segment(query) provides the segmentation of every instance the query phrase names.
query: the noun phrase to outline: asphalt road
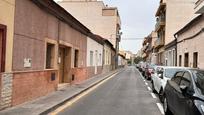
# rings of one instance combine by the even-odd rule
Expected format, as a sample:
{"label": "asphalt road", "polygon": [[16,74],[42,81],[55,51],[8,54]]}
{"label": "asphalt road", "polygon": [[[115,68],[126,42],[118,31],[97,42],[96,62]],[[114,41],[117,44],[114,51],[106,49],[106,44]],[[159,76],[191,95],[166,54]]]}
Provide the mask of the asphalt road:
{"label": "asphalt road", "polygon": [[155,95],[151,93],[151,88],[148,86],[152,86],[147,81],[142,78],[140,74],[135,67],[127,67],[124,71],[118,74],[114,77],[108,80],[108,81],[101,85],[91,92],[77,101],[77,102],[61,111],[58,115],[161,115],[162,109],[158,99]]}

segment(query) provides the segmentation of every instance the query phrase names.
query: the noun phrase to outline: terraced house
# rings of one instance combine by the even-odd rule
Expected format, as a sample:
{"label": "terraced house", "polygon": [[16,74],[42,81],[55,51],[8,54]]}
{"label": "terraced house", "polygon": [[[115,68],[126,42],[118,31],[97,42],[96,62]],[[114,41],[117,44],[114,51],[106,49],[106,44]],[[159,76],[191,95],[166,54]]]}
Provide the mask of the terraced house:
{"label": "terraced house", "polygon": [[157,33],[153,31],[146,37],[145,37],[142,46],[143,44],[142,51],[142,58],[147,62],[152,64],[156,64],[156,54],[153,52],[155,52],[154,49],[155,45],[155,41],[157,38]]}
{"label": "terraced house", "polygon": [[[1,0],[0,3],[0,47],[0,68],[1,72],[0,81],[0,104],[1,102],[0,108],[2,109],[20,104],[40,97],[67,86],[81,82],[93,76],[94,75],[102,73],[104,57],[104,44],[106,43],[103,39],[99,39],[97,35],[95,35],[85,26],[60,6],[52,0]],[[111,52],[110,57],[111,59]]]}
{"label": "terraced house", "polygon": [[[0,95],[1,108],[12,105],[11,104],[12,86],[12,74],[10,74],[12,71],[12,61],[13,59],[12,54],[13,50],[12,45],[13,47],[14,26],[14,21],[15,5],[15,1],[9,0],[11,1],[3,1],[1,0],[0,3],[0,79],[1,77],[0,83],[1,97]],[[6,11],[8,12],[5,12]]]}
{"label": "terraced house", "polygon": [[116,54],[114,58],[116,66],[117,68],[118,59],[119,45],[121,33],[120,31],[121,27],[121,22],[119,13],[117,7],[111,7],[107,5],[105,5],[103,1],[95,0],[63,0],[58,2],[59,6],[60,5],[73,15],[75,17],[86,26],[94,33],[108,40],[113,46],[116,50]]}
{"label": "terraced house", "polygon": [[92,77],[94,75],[102,73],[103,65],[103,58],[104,54],[103,53],[104,43],[103,39],[102,39],[97,35],[93,35],[90,37],[88,37],[87,42],[87,71],[88,77]]}
{"label": "terraced house", "polygon": [[202,0],[197,0],[197,2],[195,4],[194,9],[193,9],[195,14],[197,14],[197,16],[195,17],[190,21],[174,35],[177,37],[177,61],[178,59],[177,65],[180,66],[191,67],[195,68],[199,68],[204,69],[204,63],[203,61],[204,57],[204,53],[203,48],[204,50],[203,41],[202,43],[204,32],[204,15],[203,17],[204,9],[204,1]]}
{"label": "terraced house", "polygon": [[195,1],[193,0],[160,0],[160,3],[155,15],[157,18],[157,22],[155,26],[155,31],[157,32],[158,38],[155,42],[155,50],[157,54],[157,64],[161,65],[174,66],[176,65],[176,40],[174,36],[174,34],[188,22],[192,19],[194,15],[194,11],[193,10]]}

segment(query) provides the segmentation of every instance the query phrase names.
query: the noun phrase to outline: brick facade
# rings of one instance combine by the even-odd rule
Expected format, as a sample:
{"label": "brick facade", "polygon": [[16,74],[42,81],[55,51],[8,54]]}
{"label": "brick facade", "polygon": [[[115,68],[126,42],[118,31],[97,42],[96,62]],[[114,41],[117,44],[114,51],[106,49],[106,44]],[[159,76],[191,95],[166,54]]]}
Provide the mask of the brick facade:
{"label": "brick facade", "polygon": [[[15,10],[14,33],[13,44],[12,74],[6,74],[1,76],[2,80],[1,107],[5,108],[10,106],[14,106],[25,102],[30,101],[39,97],[44,96],[56,90],[58,86],[59,82],[59,70],[58,57],[59,46],[69,47],[71,50],[69,67],[68,68],[70,72],[68,78],[69,79],[73,79],[73,83],[78,83],[86,79],[86,60],[87,38],[86,31],[88,35],[89,30],[84,26],[72,18],[70,20],[71,22],[62,21],[55,16],[55,14],[46,11],[46,5],[42,10],[42,6],[38,6],[42,2],[46,2],[48,1],[33,0],[21,0],[17,2],[16,1]],[[56,52],[55,51],[55,56],[54,67],[51,69],[46,69],[46,51],[48,40],[54,43]],[[77,49],[79,53],[78,56],[78,63],[77,68],[74,68],[74,50]],[[44,4],[45,5],[52,4],[53,10],[64,10],[56,6],[54,0]],[[30,59],[30,67],[24,67],[25,59]],[[65,17],[70,15],[66,13],[61,12]],[[69,25],[74,24],[76,25]]]}
{"label": "brick facade", "polygon": [[13,78],[13,74],[7,73],[5,73],[1,75],[1,102],[0,109],[4,109],[5,108],[10,107],[12,102],[11,103],[12,99],[12,90],[13,92],[12,86]]}
{"label": "brick facade", "polygon": [[86,68],[73,68],[72,71],[72,82],[70,83],[74,84],[78,84],[83,81],[87,79],[87,75]]}
{"label": "brick facade", "polygon": [[101,66],[97,66],[97,74],[95,74],[95,67],[91,66],[89,67],[87,67],[87,78],[93,77],[94,75],[101,74],[103,69],[103,67]]}
{"label": "brick facade", "polygon": [[[12,106],[20,104],[27,101],[32,100],[41,96],[43,96],[53,91],[57,90],[58,79],[57,76],[57,71],[55,70],[48,70],[50,71],[45,71],[27,72],[22,72],[14,73],[13,78],[13,84],[12,101]],[[56,77],[52,79],[52,75]]]}
{"label": "brick facade", "polygon": [[[66,11],[51,0],[19,0],[15,5],[14,31],[12,39],[13,40],[11,58],[12,56],[12,61],[10,62],[11,70],[5,73],[1,73],[0,80],[0,88],[1,92],[0,97],[0,110],[8,107],[17,105],[25,102],[33,100],[39,97],[44,96],[52,92],[57,90],[59,83],[72,84],[78,84],[94,75],[95,71],[95,68],[89,67],[87,69],[87,37],[91,34],[90,30],[83,25]],[[52,58],[53,62],[53,67],[47,68],[46,64],[49,59],[47,59],[47,44],[52,44],[54,48],[54,53]],[[97,74],[102,73],[102,52],[98,52],[101,56],[101,65],[97,67]],[[60,48],[67,49],[62,51],[67,51],[66,55],[59,57],[60,52]],[[60,78],[67,79],[67,81],[63,80],[60,83]],[[61,74],[63,77],[60,76],[61,70],[63,70],[64,74]],[[60,64],[62,65],[63,69],[60,69]],[[65,61],[60,61],[63,57]],[[100,45],[101,49],[104,46]],[[77,51],[77,57],[75,51]],[[29,63],[28,66],[25,64]],[[110,71],[110,67],[108,70]]]}

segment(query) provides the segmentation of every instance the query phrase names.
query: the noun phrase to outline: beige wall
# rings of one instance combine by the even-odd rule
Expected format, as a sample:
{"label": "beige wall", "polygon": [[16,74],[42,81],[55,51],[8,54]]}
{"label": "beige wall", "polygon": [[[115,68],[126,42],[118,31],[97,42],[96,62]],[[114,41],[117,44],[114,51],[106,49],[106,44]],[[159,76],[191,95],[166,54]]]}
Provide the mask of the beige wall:
{"label": "beige wall", "polygon": [[[204,35],[203,31],[202,33],[192,39],[183,41],[183,42],[177,44],[177,65],[179,65],[179,55],[182,55],[182,66],[184,66],[184,55],[185,53],[189,53],[189,66],[192,67],[193,65],[193,54],[194,52],[198,52],[198,67],[202,69],[204,69],[204,60],[203,62],[204,58],[204,46],[202,40],[204,36]],[[178,36],[178,41],[180,41],[184,39],[185,38],[191,37],[192,36],[199,32],[203,27],[204,23],[204,17],[202,17],[199,21],[193,24],[193,26],[189,27],[189,29],[183,33]]]}
{"label": "beige wall", "polygon": [[105,45],[104,46],[104,65],[111,65],[111,48],[109,46]]}
{"label": "beige wall", "polygon": [[194,0],[167,0],[166,3],[166,18],[165,35],[165,45],[169,43],[175,39],[174,36],[174,34],[184,26],[191,20],[192,20],[194,16],[194,12],[195,2]]}
{"label": "beige wall", "polygon": [[[198,10],[199,12],[202,8],[203,9],[204,5],[204,0],[197,0],[195,6],[194,10],[195,8],[195,14]],[[203,11],[203,10],[202,10],[202,11]]]}
{"label": "beige wall", "polygon": [[6,72],[10,72],[12,67],[12,54],[13,42],[14,26],[14,20],[15,4],[15,0],[0,0],[0,24],[6,25],[7,27],[6,44],[6,55],[5,70]]}
{"label": "beige wall", "polygon": [[[105,38],[109,39],[109,40],[114,46],[115,47],[116,38],[117,30],[118,32],[117,25],[118,22],[120,26],[120,19],[117,15],[117,9],[115,8],[108,8],[106,9],[104,4],[102,1],[82,2],[73,2],[75,1],[69,2],[63,1],[58,3],[69,12],[77,19],[90,29],[93,33],[97,34]],[[115,14],[113,17],[112,14]],[[103,14],[106,14],[104,15],[103,17]],[[105,15],[109,15],[107,16],[105,16]],[[69,1],[71,0],[67,0]],[[103,11],[104,8],[104,12]]]}
{"label": "beige wall", "polygon": [[154,31],[152,31],[150,35],[150,36],[152,39],[152,46],[155,46],[155,41],[156,41],[158,37],[157,38],[157,33]]}

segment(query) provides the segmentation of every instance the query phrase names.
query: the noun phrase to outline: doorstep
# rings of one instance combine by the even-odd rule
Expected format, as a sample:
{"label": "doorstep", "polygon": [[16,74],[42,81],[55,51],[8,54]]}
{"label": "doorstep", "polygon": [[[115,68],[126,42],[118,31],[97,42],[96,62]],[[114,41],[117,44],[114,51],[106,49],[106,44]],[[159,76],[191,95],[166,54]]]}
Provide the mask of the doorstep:
{"label": "doorstep", "polygon": [[121,68],[104,74],[97,75],[85,81],[80,84],[73,85],[51,93],[45,96],[39,98],[35,100],[19,105],[9,108],[5,110],[0,111],[0,114],[3,115],[32,115],[47,114],[52,111],[56,109],[58,107],[62,105],[71,99],[82,93],[92,87],[99,83],[105,79],[116,73],[118,73],[124,70],[125,69]]}
{"label": "doorstep", "polygon": [[62,90],[70,86],[70,83],[62,83],[58,84],[57,90]]}

